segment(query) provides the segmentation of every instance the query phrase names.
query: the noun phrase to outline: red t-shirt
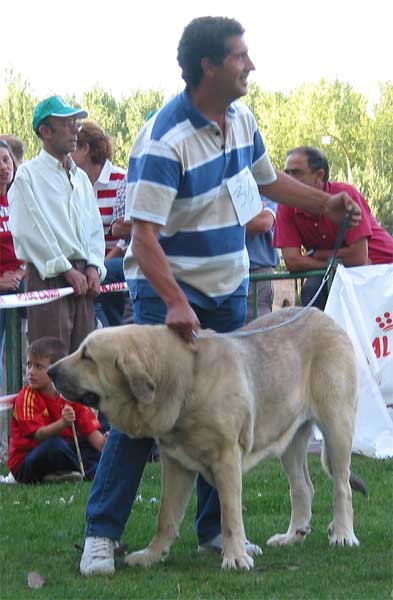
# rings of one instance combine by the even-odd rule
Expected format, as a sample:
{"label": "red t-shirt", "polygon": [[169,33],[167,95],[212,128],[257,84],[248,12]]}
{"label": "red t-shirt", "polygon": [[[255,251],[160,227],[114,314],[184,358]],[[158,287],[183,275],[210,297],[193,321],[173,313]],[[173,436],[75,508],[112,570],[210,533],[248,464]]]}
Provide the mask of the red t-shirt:
{"label": "red t-shirt", "polygon": [[[100,429],[101,425],[91,409],[80,404],[67,401],[59,395],[53,399],[27,385],[22,388],[15,400],[11,424],[11,435],[9,453],[8,467],[15,476],[27,454],[41,443],[32,437],[37,430],[54,422],[61,418],[64,405],[68,404],[74,409],[76,418],[75,425],[78,435],[86,438],[93,432]],[[73,440],[72,427],[68,427],[58,434],[69,442]]]}
{"label": "red t-shirt", "polygon": [[6,271],[15,271],[21,263],[16,257],[11,233],[9,226],[8,216],[9,214],[9,206],[7,196],[0,196],[0,276]]}
{"label": "red t-shirt", "polygon": [[[306,250],[333,249],[340,226],[333,223],[325,216],[312,214],[301,209],[280,205],[277,212],[274,232],[273,245],[280,248],[305,246]],[[357,189],[348,184],[336,182],[328,182],[325,187],[325,191],[331,195],[344,191],[348,193],[360,206],[362,217],[361,223],[357,227],[347,230],[345,237],[345,243],[349,245],[363,238],[368,238],[368,255],[372,264],[380,264],[393,263],[393,239],[379,224],[372,213],[367,202]]]}

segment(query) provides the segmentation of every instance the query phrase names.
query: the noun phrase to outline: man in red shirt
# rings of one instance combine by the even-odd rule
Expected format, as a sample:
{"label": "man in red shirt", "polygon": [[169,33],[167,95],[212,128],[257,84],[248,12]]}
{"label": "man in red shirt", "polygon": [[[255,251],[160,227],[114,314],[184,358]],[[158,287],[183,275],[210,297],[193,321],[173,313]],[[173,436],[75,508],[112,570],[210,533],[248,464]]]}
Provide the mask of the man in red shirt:
{"label": "man in red shirt", "polygon": [[[343,244],[337,256],[345,266],[351,267],[372,264],[393,263],[393,238],[379,224],[372,213],[366,200],[355,187],[346,183],[329,181],[329,164],[324,154],[315,147],[302,146],[288,151],[285,172],[303,183],[324,191],[332,195],[345,191],[360,205],[362,218],[360,224],[346,232]],[[333,252],[339,227],[322,215],[315,215],[301,209],[280,205],[277,212],[273,244],[282,249],[282,255],[288,270],[297,272],[325,268]],[[306,279],[301,292],[302,305],[306,305],[313,297],[321,283],[320,277]],[[327,299],[326,285],[313,305],[323,310]]]}
{"label": "man in red shirt", "polygon": [[42,481],[75,481],[82,480],[77,453],[75,448],[72,427],[73,422],[79,439],[79,444],[85,472],[88,478],[93,478],[106,437],[100,432],[101,425],[90,408],[69,402],[60,396],[55,389],[51,380],[47,374],[47,369],[52,363],[66,355],[65,347],[61,340],[51,337],[44,337],[35,341],[29,346],[27,358],[28,376],[28,383],[17,395],[14,405],[11,426],[10,452],[8,466],[17,481],[23,483],[36,483]]}

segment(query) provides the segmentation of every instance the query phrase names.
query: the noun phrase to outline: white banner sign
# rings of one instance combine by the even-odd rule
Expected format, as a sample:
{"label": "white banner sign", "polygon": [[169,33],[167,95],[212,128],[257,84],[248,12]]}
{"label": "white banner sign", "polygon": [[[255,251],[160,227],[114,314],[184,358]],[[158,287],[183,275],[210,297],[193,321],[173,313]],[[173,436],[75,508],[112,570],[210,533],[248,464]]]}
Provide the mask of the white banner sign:
{"label": "white banner sign", "polygon": [[328,298],[325,311],[346,330],[352,341],[358,362],[358,409],[353,447],[354,451],[371,457],[384,458],[393,456],[393,264],[387,265],[374,265],[352,268],[345,268],[339,264]]}

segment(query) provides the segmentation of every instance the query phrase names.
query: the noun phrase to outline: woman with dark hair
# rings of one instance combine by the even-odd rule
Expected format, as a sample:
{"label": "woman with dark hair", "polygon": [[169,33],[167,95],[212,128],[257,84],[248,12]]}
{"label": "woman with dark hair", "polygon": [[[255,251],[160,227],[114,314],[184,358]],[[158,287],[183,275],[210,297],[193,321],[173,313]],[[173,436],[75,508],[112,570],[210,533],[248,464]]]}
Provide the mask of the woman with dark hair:
{"label": "woman with dark hair", "polygon": [[[9,189],[14,179],[16,168],[16,164],[11,150],[8,144],[4,140],[0,140],[0,294],[16,292],[20,288],[25,275],[25,268],[23,263],[16,258],[12,237],[8,221],[9,207],[7,195]],[[2,387],[2,361],[5,332],[5,309],[0,307],[0,391]]]}

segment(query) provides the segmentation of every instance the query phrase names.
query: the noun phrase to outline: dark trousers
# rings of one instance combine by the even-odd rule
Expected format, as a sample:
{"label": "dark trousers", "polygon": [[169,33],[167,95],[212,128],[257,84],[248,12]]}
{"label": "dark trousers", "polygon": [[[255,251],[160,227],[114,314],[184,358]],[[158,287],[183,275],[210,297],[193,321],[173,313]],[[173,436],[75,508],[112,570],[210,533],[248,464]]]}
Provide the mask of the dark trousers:
{"label": "dark trousers", "polygon": [[[79,463],[74,444],[59,436],[54,436],[42,442],[27,455],[21,467],[16,476],[17,481],[21,483],[39,483],[46,475],[61,471],[79,471]],[[85,473],[87,478],[93,478],[100,458],[101,453],[90,445],[88,442],[84,440],[80,442],[80,449]]]}

